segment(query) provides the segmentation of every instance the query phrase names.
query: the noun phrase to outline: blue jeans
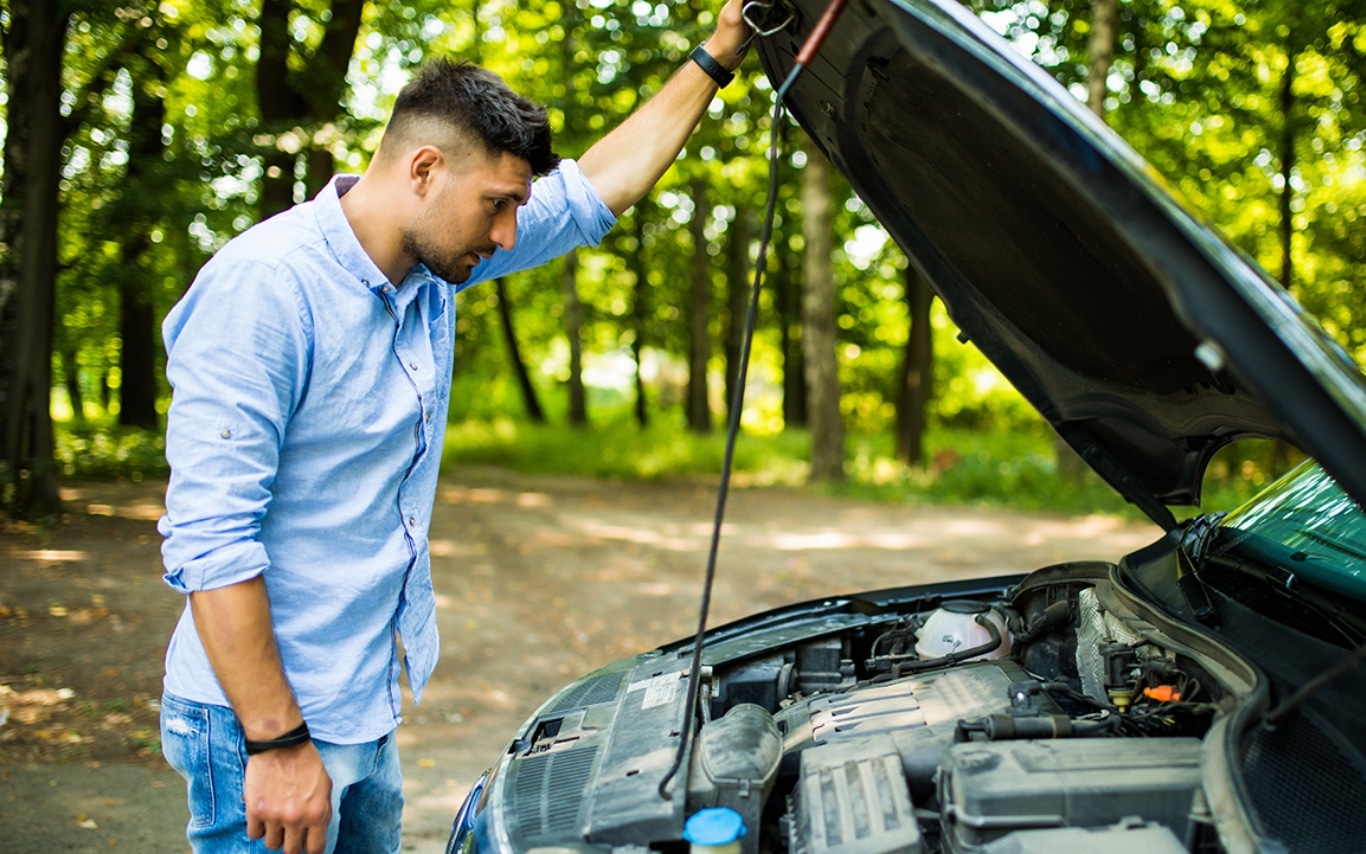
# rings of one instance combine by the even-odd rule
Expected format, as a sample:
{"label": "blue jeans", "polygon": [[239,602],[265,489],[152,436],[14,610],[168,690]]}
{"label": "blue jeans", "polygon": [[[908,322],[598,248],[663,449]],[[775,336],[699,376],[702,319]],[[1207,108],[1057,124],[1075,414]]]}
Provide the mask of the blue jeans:
{"label": "blue jeans", "polygon": [[[247,758],[242,727],[229,707],[197,703],[164,693],[161,708],[162,751],[169,764],[187,780],[190,818],[186,833],[195,854],[264,854],[264,841],[247,838],[243,784]],[[403,800],[401,771],[395,739],[392,732],[377,741],[358,745],[341,745],[314,741],[332,781],[332,814],[326,850],[330,854],[399,854]]]}

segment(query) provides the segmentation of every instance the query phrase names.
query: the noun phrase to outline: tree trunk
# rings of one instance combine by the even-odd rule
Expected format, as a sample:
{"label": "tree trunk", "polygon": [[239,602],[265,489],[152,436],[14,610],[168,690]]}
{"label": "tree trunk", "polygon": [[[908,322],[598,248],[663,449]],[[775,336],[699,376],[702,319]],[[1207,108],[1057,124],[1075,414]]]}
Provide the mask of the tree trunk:
{"label": "tree trunk", "polygon": [[[1281,137],[1279,142],[1281,187],[1278,198],[1279,226],[1278,232],[1281,258],[1280,284],[1289,292],[1295,280],[1295,267],[1293,253],[1294,226],[1293,205],[1295,189],[1293,180],[1297,162],[1295,145],[1297,130],[1295,119],[1296,97],[1294,91],[1297,70],[1296,65],[1299,49],[1296,43],[1299,7],[1293,4],[1287,12],[1289,20],[1284,48],[1287,62],[1282,78],[1279,94],[1279,105],[1282,118]],[[1275,440],[1272,445],[1270,463],[1273,474],[1278,477],[1289,468],[1291,445],[1281,440]]]}
{"label": "tree trunk", "polygon": [[788,241],[781,239],[775,241],[774,261],[776,265],[771,278],[779,315],[780,349],[782,361],[783,415],[785,427],[801,428],[807,426],[806,387],[801,344],[800,283],[794,279],[794,273],[799,267]]}
{"label": "tree trunk", "polygon": [[739,374],[752,280],[749,264],[749,249],[751,237],[756,229],[752,207],[739,205],[735,221],[731,223],[728,233],[727,327],[725,341],[725,398],[728,408],[734,400],[735,388]]}
{"label": "tree trunk", "polygon": [[[801,315],[800,300],[801,278],[800,257],[792,248],[790,236],[780,231],[773,238],[773,270],[771,280],[779,319],[780,349],[782,376],[782,410],[785,427],[801,428],[807,426],[807,408],[805,374],[801,351]],[[796,184],[796,175],[780,163],[780,184],[789,186]],[[789,146],[789,124],[785,122],[779,126],[780,150],[787,150]]]}
{"label": "tree trunk", "polygon": [[[347,87],[346,77],[362,22],[366,0],[332,0],[331,16],[316,54],[307,63],[297,86],[301,87],[308,104],[307,115],[310,131],[317,133],[342,115],[341,101]],[[336,171],[334,158],[326,144],[314,138],[309,149],[305,179],[306,195],[310,198],[324,187]]]}
{"label": "tree trunk", "polygon": [[[287,130],[290,120],[300,117],[304,108],[290,86],[288,63],[291,40],[288,28],[288,20],[293,0],[262,0],[259,22],[259,56],[256,67],[256,91],[263,130],[269,134],[280,134]],[[284,151],[278,144],[263,155],[264,170],[258,202],[258,219],[263,220],[292,206],[294,175],[297,152]]]}
{"label": "tree trunk", "polygon": [[709,205],[706,179],[698,177],[691,181],[693,213],[690,229],[693,244],[689,309],[689,372],[687,406],[687,422],[690,429],[697,434],[708,434],[712,427],[710,409],[707,371],[711,351],[709,331],[711,294],[710,259],[705,231]]}
{"label": "tree trunk", "polygon": [[4,198],[7,209],[4,239],[12,259],[5,262],[13,281],[14,323],[13,348],[0,359],[9,369],[3,404],[3,480],[12,483],[12,491],[0,484],[0,496],[16,516],[43,516],[60,510],[53,456],[53,428],[50,408],[61,151],[65,135],[60,109],[62,60],[69,14],[51,0],[10,0],[10,20],[4,34],[8,100]]}
{"label": "tree trunk", "polygon": [[529,420],[538,424],[544,424],[546,419],[527,368],[521,355],[512,317],[512,304],[508,296],[504,279],[500,277],[494,280],[498,301],[499,313],[508,351],[509,359],[523,397]]}
{"label": "tree trunk", "polygon": [[1293,45],[1286,43],[1287,63],[1282,79],[1279,96],[1279,104],[1282,116],[1280,147],[1280,175],[1282,184],[1279,195],[1279,235],[1281,254],[1281,268],[1280,283],[1287,291],[1291,288],[1294,278],[1294,265],[1292,253],[1294,228],[1292,207],[1294,195],[1293,177],[1296,164],[1294,114],[1295,102],[1294,88],[1296,68],[1296,55],[1292,52]]}
{"label": "tree trunk", "polygon": [[133,107],[129,132],[129,159],[122,195],[126,217],[121,239],[122,274],[119,278],[121,351],[120,356],[121,378],[119,424],[156,430],[159,421],[156,405],[158,390],[156,358],[158,350],[153,304],[150,297],[151,277],[144,266],[145,254],[151,243],[150,234],[158,217],[157,210],[141,200],[157,198],[155,187],[165,148],[162,131],[166,116],[165,104],[161,95],[164,71],[145,51],[153,48],[149,39],[140,39],[141,56],[133,57],[130,69],[134,78]]}
{"label": "tree trunk", "polygon": [[157,409],[156,348],[153,332],[155,324],[153,307],[146,291],[146,283],[134,281],[135,276],[128,275],[121,278],[119,291],[120,303],[119,327],[121,340],[120,363],[119,415],[117,420],[120,425],[155,430],[159,425]]}
{"label": "tree trunk", "polygon": [[66,390],[73,414],[73,419],[81,422],[84,418],[84,412],[83,395],[81,391],[79,380],[79,367],[76,355],[72,352],[60,353],[63,375],[63,383]]}
{"label": "tree trunk", "polygon": [[1107,90],[1107,78],[1114,59],[1115,30],[1117,15],[1117,0],[1094,0],[1092,7],[1092,29],[1089,42],[1090,60],[1088,71],[1088,106],[1095,115],[1103,117],[1105,109],[1105,98]]}
{"label": "tree trunk", "polygon": [[905,274],[905,296],[909,311],[910,326],[901,368],[897,399],[896,450],[898,459],[905,465],[921,465],[925,461],[923,441],[927,421],[926,410],[933,391],[933,342],[930,321],[930,312],[934,296],[928,285],[913,266],[908,265]]}
{"label": "tree trunk", "polygon": [[645,225],[647,218],[648,199],[641,199],[634,207],[634,234],[636,247],[628,261],[634,275],[633,300],[631,315],[632,337],[631,349],[635,367],[635,398],[634,413],[639,428],[646,428],[649,421],[646,392],[643,376],[643,357],[649,313],[649,291],[648,268],[645,251]]}
{"label": "tree trunk", "polygon": [[256,89],[263,131],[276,138],[276,146],[263,154],[264,172],[258,206],[260,220],[294,205],[295,172],[303,157],[305,189],[311,196],[330,179],[334,164],[330,152],[312,137],[340,114],[340,101],[346,86],[345,78],[363,15],[366,0],[333,0],[322,42],[314,53],[304,56],[301,69],[290,71],[290,55],[297,48],[289,31],[289,16],[294,0],[263,0],[259,21],[259,56],[256,69]]}
{"label": "tree trunk", "polygon": [[809,412],[812,441],[810,478],[815,482],[844,480],[844,429],[840,407],[841,392],[836,351],[838,331],[835,308],[835,285],[832,266],[834,201],[830,185],[832,168],[819,148],[808,139],[806,147],[807,157],[802,187],[803,233],[805,240],[805,278],[802,302],[802,346],[809,399]]}
{"label": "tree trunk", "polygon": [[568,386],[569,403],[568,420],[571,425],[586,425],[588,421],[586,409],[586,396],[582,376],[582,342],[583,308],[577,288],[578,254],[572,251],[566,255],[562,276],[565,327],[569,345],[570,359]]}

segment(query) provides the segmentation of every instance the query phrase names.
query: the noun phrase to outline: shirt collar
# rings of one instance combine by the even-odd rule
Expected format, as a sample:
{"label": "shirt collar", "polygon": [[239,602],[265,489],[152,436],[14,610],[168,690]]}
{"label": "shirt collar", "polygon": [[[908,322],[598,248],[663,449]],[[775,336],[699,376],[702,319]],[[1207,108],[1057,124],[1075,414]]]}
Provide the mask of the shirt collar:
{"label": "shirt collar", "polygon": [[314,210],[319,227],[332,253],[341,266],[354,276],[357,283],[376,293],[389,284],[384,273],[380,270],[361,245],[342,209],[340,198],[359,178],[354,175],[338,175],[333,177],[315,198]]}

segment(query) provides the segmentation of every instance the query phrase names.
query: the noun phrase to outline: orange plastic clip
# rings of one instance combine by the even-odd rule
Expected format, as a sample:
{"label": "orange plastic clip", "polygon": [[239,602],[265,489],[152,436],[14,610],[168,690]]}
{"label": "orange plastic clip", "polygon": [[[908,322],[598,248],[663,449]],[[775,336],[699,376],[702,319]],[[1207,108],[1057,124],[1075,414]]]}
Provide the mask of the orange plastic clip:
{"label": "orange plastic clip", "polygon": [[1161,702],[1179,702],[1181,699],[1181,692],[1171,685],[1158,685],[1158,686],[1143,688],[1143,694],[1149,698]]}

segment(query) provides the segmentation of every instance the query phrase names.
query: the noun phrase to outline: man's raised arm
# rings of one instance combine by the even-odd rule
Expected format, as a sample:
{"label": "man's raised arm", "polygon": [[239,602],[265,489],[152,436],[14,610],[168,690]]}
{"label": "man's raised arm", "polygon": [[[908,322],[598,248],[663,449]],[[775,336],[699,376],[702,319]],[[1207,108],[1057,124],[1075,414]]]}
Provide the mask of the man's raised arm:
{"label": "man's raised arm", "polygon": [[[620,125],[601,139],[579,158],[579,167],[614,215],[620,215],[648,192],[676,158],[718,90],[718,83],[699,63],[690,59],[659,91]],[[705,50],[726,73],[740,65],[749,30],[741,14],[742,0],[728,0],[719,15],[716,31],[705,43]]]}

